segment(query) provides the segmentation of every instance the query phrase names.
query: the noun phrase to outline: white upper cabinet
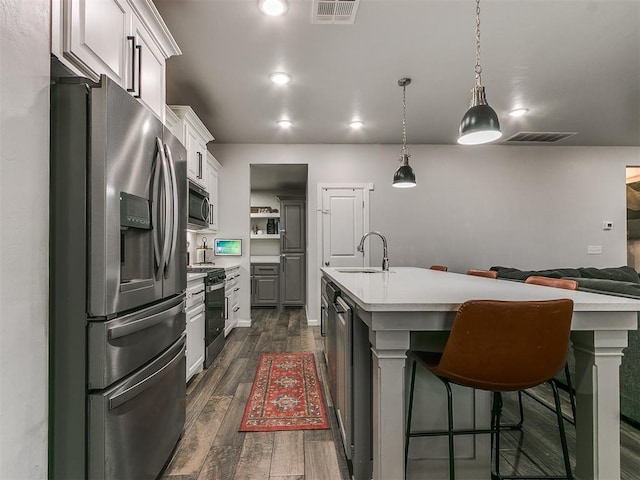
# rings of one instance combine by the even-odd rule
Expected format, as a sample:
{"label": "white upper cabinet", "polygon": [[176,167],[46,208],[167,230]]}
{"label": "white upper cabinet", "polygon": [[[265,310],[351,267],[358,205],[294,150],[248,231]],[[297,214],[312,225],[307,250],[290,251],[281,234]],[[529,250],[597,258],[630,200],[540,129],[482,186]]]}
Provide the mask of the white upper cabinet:
{"label": "white upper cabinet", "polygon": [[104,73],[120,84],[125,85],[125,77],[128,72],[127,61],[130,54],[125,41],[130,31],[130,8],[127,0],[72,0],[63,3],[68,10],[65,24],[70,25],[65,31],[63,42],[63,55],[88,73],[94,73],[93,77],[97,80],[99,74]]}
{"label": "white upper cabinet", "polygon": [[207,190],[209,194],[210,211],[209,216],[209,225],[208,230],[212,232],[218,232],[218,223],[219,201],[218,191],[219,169],[222,167],[211,153],[207,152],[207,175],[208,179],[207,184]]}
{"label": "white upper cabinet", "polygon": [[207,163],[207,156],[208,152],[206,147],[207,143],[215,139],[197,116],[191,107],[187,106],[179,106],[171,105],[169,107],[178,119],[177,123],[171,126],[172,121],[167,122],[170,129],[182,142],[185,146],[187,150],[187,177],[206,190],[208,185]]}
{"label": "white upper cabinet", "polygon": [[101,74],[106,74],[152,110],[164,122],[166,91],[165,59],[182,53],[151,0],[52,0],[52,52],[60,61],[77,74],[98,81]]}
{"label": "white upper cabinet", "polygon": [[138,17],[134,15],[132,31],[135,42],[136,65],[137,71],[134,76],[138,83],[134,87],[135,95],[143,103],[153,110],[159,118],[163,118],[166,96],[165,67],[166,59],[157,45],[153,36]]}

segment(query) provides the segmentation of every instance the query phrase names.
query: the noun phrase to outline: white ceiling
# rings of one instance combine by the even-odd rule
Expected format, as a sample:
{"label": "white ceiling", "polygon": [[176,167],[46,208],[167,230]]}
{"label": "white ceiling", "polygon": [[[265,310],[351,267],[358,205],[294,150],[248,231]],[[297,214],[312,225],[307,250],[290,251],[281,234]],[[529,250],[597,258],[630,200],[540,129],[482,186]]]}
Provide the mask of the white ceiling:
{"label": "white ceiling", "polygon": [[[414,80],[407,90],[408,144],[455,144],[460,120],[467,109],[474,80],[475,48],[475,2],[471,0],[361,0],[354,25],[320,25],[311,23],[312,0],[289,0],[289,12],[283,17],[266,17],[258,11],[257,0],[154,0],[184,55],[168,59],[168,103],[191,105],[219,143],[368,143],[399,144],[402,138],[402,90],[396,82],[404,76]],[[640,146],[640,1],[532,0],[481,0],[481,61],[488,102],[498,112],[505,139],[520,131],[547,132],[578,132],[557,145]],[[277,87],[267,78],[272,71],[288,71],[294,78],[288,86]],[[528,115],[516,120],[506,113],[518,105],[531,109]],[[360,131],[351,130],[346,123],[356,117],[366,122]],[[275,121],[286,116],[295,123],[289,130],[282,130]]]}

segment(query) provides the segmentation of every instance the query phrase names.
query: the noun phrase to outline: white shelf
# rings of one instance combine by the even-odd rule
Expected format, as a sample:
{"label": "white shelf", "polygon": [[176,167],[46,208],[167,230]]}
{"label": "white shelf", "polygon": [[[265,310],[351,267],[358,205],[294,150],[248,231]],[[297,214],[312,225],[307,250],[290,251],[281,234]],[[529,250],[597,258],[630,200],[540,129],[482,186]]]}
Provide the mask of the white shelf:
{"label": "white shelf", "polygon": [[280,238],[280,234],[260,234],[262,235],[251,234],[250,237],[252,239],[262,240],[273,239],[278,239]]}
{"label": "white shelf", "polygon": [[280,217],[279,213],[251,213],[250,216],[252,218],[278,218]]}

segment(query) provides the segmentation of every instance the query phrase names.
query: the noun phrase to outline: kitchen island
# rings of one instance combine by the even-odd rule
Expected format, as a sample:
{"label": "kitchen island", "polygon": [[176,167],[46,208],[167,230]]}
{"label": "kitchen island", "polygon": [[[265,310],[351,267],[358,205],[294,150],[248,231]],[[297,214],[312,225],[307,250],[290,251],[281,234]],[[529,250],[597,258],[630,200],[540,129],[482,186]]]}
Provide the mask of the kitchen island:
{"label": "kitchen island", "polygon": [[[410,347],[412,334],[418,332],[439,336],[450,330],[457,310],[461,304],[470,299],[519,300],[540,300],[569,297],[574,303],[571,338],[576,360],[576,477],[582,480],[591,479],[607,480],[620,478],[619,371],[623,350],[627,344],[627,331],[638,329],[637,313],[640,309],[640,300],[575,291],[562,290],[534,285],[410,267],[398,267],[386,272],[367,273],[337,268],[321,268],[323,275],[335,284],[356,306],[358,313],[354,320],[363,322],[368,326],[372,355],[372,382],[373,480],[400,480],[404,477],[405,377],[406,352]],[[488,466],[484,466],[488,470],[475,472],[473,478],[490,478]]]}

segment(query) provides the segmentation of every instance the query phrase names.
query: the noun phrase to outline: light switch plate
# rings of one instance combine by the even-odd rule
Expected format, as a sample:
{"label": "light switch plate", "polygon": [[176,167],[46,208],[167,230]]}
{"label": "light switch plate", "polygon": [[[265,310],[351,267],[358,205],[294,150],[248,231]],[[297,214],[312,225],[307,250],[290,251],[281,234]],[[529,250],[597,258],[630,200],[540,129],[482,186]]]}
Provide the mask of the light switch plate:
{"label": "light switch plate", "polygon": [[589,245],[587,248],[587,253],[591,255],[596,254],[602,254],[602,246],[600,245]]}

